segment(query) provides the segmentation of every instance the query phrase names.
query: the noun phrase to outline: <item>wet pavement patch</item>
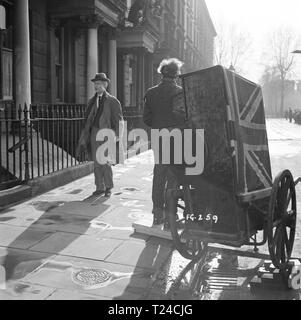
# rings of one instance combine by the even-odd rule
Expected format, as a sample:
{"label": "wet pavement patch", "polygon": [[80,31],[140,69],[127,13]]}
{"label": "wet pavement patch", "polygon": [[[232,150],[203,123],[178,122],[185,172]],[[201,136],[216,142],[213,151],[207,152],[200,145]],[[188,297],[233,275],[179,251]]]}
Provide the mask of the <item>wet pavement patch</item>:
{"label": "wet pavement patch", "polygon": [[0,218],[0,222],[5,222],[15,219],[15,217],[2,217],[4,218]]}
{"label": "wet pavement patch", "polygon": [[145,213],[135,212],[133,212],[129,214],[128,217],[133,220],[138,220],[143,219],[147,217],[147,214]]}
{"label": "wet pavement patch", "polygon": [[82,189],[77,189],[75,190],[74,190],[70,192],[67,193],[69,194],[78,194],[82,192],[84,190]]}
{"label": "wet pavement patch", "polygon": [[98,221],[93,221],[90,223],[92,228],[94,228],[106,230],[110,228],[112,226],[109,224],[104,222]]}
{"label": "wet pavement patch", "polygon": [[134,187],[126,187],[121,190],[126,191],[130,191],[131,192],[140,191],[140,190]]}
{"label": "wet pavement patch", "polygon": [[8,253],[3,259],[2,265],[6,271],[6,280],[17,280],[24,278],[28,274],[32,272],[36,269],[40,267],[43,262],[42,261],[45,257],[45,255],[36,254],[32,253],[17,251],[13,251]]}
{"label": "wet pavement patch", "polygon": [[6,208],[0,208],[0,215],[2,215],[13,211],[16,209],[8,208],[4,209]]}
{"label": "wet pavement patch", "polygon": [[30,285],[20,284],[16,284],[14,287],[14,291],[19,294],[23,293],[25,290],[30,288]]}
{"label": "wet pavement patch", "polygon": [[59,215],[51,215],[47,216],[47,220],[48,219],[56,221],[64,221],[64,219]]}
{"label": "wet pavement patch", "polygon": [[35,209],[39,210],[40,211],[48,212],[64,204],[66,202],[61,201],[53,202],[42,201],[38,201],[36,202],[32,202],[31,205],[33,205]]}

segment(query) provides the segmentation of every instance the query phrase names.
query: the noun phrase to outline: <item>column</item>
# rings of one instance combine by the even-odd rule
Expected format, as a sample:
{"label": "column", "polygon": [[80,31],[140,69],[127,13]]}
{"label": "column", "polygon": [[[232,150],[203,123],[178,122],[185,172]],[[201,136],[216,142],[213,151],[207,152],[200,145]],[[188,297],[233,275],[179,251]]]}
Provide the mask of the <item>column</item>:
{"label": "column", "polygon": [[[55,31],[60,28],[60,23],[59,19],[49,18],[48,23],[49,47],[50,54],[49,57],[49,77],[50,81],[49,94],[49,100],[50,102],[54,103],[56,102],[57,94],[56,67],[56,54],[55,35]],[[64,96],[64,94],[61,95]]]}
{"label": "column", "polygon": [[31,100],[31,94],[30,51],[30,44],[29,21],[29,11],[28,0],[16,0],[15,3],[14,26],[14,69],[15,91],[15,100],[17,109],[20,103],[23,107],[25,103],[30,106]]}
{"label": "column", "polygon": [[94,95],[94,87],[92,82],[91,81],[94,77],[97,72],[98,74],[98,45],[97,28],[88,28],[87,35],[87,97],[90,98]]}
{"label": "column", "polygon": [[117,48],[116,33],[115,29],[111,29],[109,33],[109,77],[111,81],[110,88],[110,92],[113,96],[117,97]]}
{"label": "column", "polygon": [[137,50],[138,54],[137,59],[138,57],[137,64],[138,70],[138,74],[137,99],[138,97],[137,106],[138,110],[140,111],[143,104],[143,102],[145,91],[145,48],[138,48]]}
{"label": "column", "polygon": [[103,20],[99,16],[95,14],[90,15],[81,17],[87,28],[87,99],[91,98],[95,93],[93,82],[90,80],[94,78],[95,74],[99,72],[98,57],[98,27],[102,24]]}

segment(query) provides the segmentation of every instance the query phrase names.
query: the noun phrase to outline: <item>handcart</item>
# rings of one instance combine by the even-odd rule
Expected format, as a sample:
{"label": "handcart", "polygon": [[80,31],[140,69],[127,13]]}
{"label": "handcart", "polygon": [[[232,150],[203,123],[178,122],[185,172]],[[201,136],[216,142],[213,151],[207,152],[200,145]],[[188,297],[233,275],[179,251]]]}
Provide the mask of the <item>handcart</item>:
{"label": "handcart", "polygon": [[181,107],[186,115],[186,127],[193,130],[204,129],[204,171],[198,175],[185,175],[185,165],[171,165],[171,169],[178,179],[178,187],[168,189],[166,193],[166,207],[173,240],[177,250],[187,259],[195,259],[202,256],[208,244],[212,243],[239,248],[245,245],[253,246],[256,252],[258,247],[268,243],[269,254],[274,266],[282,270],[286,269],[292,254],[296,228],[297,214],[295,187],[300,178],[295,181],[290,171],[285,169],[272,181],[271,168],[262,92],[261,87],[229,70],[219,66],[213,67],[181,76],[183,87],[183,93],[174,104],[177,113]]}

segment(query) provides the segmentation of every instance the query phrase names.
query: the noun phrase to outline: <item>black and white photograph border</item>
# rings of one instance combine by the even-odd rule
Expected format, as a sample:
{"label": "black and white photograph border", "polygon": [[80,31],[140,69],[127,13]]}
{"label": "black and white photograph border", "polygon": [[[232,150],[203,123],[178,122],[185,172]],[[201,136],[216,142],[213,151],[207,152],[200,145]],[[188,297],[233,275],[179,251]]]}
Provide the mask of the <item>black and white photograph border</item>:
{"label": "black and white photograph border", "polygon": [[301,194],[301,21],[299,15],[301,5],[298,0],[95,0],[0,0],[0,300],[100,300],[107,302],[103,317],[142,318],[148,315],[188,317],[198,312],[199,301],[301,300]]}

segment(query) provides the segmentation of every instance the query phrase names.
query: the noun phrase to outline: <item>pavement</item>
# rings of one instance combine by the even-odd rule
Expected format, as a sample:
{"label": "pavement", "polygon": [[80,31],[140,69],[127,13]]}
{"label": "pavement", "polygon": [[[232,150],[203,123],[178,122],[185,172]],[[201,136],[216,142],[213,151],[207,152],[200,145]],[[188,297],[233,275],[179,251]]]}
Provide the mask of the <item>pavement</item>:
{"label": "pavement", "polygon": [[91,299],[146,300],[162,267],[172,252],[172,242],[135,234],[131,223],[141,219],[152,219],[151,208],[151,190],[153,163],[152,151],[149,151],[129,159],[124,165],[114,166],[115,187],[111,198],[89,198],[95,188],[93,174],[19,204],[0,210],[0,300],[19,299],[47,300],[58,299]]}
{"label": "pavement", "polygon": [[[151,208],[151,193],[153,162],[152,152],[149,151],[129,159],[125,164],[113,167],[115,187],[111,198],[89,199],[95,188],[93,174],[77,180],[71,183],[9,207],[0,209],[0,300],[82,300],[86,299],[111,300],[163,300],[168,292],[178,299],[196,300],[235,299],[261,299],[250,294],[248,284],[257,269],[263,261],[234,255],[227,258],[223,257],[223,269],[218,264],[212,267],[213,279],[205,296],[197,285],[197,290],[192,290],[192,286],[201,281],[193,281],[200,272],[177,252],[170,241],[134,233],[132,223],[142,219],[152,219]],[[295,177],[301,176],[300,158],[301,154],[301,126],[279,119],[268,119],[267,125],[273,177],[286,168],[290,169]],[[293,256],[301,257],[301,216],[298,215],[297,230]],[[274,292],[273,296],[268,292],[268,297],[274,299],[292,299],[287,293]],[[297,188],[297,204],[299,213],[301,209],[301,184]],[[176,293],[171,289],[175,282],[179,284],[179,289]]]}

